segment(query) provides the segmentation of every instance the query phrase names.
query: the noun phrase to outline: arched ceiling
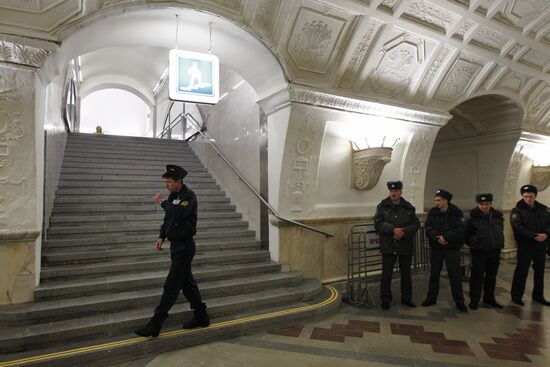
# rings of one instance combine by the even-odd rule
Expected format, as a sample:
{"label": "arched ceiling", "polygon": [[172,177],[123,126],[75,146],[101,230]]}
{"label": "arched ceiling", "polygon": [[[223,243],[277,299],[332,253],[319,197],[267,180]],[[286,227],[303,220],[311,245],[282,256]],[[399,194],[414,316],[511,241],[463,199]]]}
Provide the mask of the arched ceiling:
{"label": "arched ceiling", "polygon": [[453,117],[439,132],[437,138],[437,142],[487,135],[494,133],[500,133],[520,130],[523,117],[523,112],[520,106],[515,102],[509,98],[498,95],[485,95],[470,99],[453,108],[450,112]]}
{"label": "arched ceiling", "polygon": [[479,95],[500,94],[512,99],[525,111],[524,128],[534,131],[550,133],[550,7],[547,0],[243,0],[184,0],[176,1],[130,0],[4,0],[0,4],[0,31],[6,40],[0,47],[10,47],[9,42],[42,48],[54,53],[73,32],[116,14],[126,14],[137,8],[177,6],[204,10],[228,19],[261,40],[277,57],[291,83],[299,84],[337,95],[448,112],[461,103]]}

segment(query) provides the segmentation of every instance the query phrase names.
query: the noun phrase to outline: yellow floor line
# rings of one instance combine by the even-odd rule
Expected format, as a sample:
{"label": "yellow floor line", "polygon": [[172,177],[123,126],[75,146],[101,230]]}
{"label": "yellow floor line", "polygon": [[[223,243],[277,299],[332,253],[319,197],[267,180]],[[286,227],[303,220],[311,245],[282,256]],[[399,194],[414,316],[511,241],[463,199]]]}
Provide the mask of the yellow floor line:
{"label": "yellow floor line", "polygon": [[[332,303],[341,298],[338,292],[333,286],[325,286],[331,293],[327,299],[317,304],[303,306],[291,309],[262,314],[248,317],[211,324],[208,328],[188,329],[183,329],[161,333],[157,339],[179,336],[180,335],[196,333],[209,329],[218,329],[235,325],[287,315],[316,309]],[[0,367],[9,367],[20,366],[31,363],[57,359],[63,357],[72,356],[89,352],[102,350],[145,342],[149,341],[151,338],[137,337],[118,341],[79,348],[53,353],[35,356],[22,359],[4,362],[0,362]]]}

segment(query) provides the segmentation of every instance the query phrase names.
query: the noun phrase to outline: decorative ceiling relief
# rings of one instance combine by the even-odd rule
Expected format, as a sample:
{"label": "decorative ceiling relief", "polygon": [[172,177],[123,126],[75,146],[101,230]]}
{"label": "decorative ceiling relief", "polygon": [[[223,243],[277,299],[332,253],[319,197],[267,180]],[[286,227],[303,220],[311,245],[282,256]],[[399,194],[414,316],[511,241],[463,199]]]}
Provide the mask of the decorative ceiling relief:
{"label": "decorative ceiling relief", "polygon": [[444,61],[450,53],[451,49],[447,47],[442,47],[439,53],[431,65],[423,79],[417,93],[418,99],[424,98],[428,95],[429,87],[436,82],[436,76]]}
{"label": "decorative ceiling relief", "polygon": [[461,18],[457,15],[437,6],[422,0],[411,2],[403,15],[408,18],[412,18],[420,21],[430,26],[441,30],[446,31]]}
{"label": "decorative ceiling relief", "polygon": [[288,65],[293,78],[298,80],[307,79],[328,83],[337,67],[345,44],[349,38],[349,29],[356,23],[356,17],[342,10],[334,8],[312,1],[303,1],[301,8],[298,2],[290,14],[294,19],[292,27],[288,28],[287,35],[283,38],[287,39],[280,53],[287,54]]}
{"label": "decorative ceiling relief", "polygon": [[371,18],[368,22],[368,26],[367,30],[361,39],[354,52],[351,60],[343,73],[340,83],[340,87],[345,88],[351,88],[353,84],[355,76],[366,58],[370,46],[376,36],[382,25],[382,23]]}
{"label": "decorative ceiling relief", "polygon": [[532,21],[539,17],[540,13],[546,5],[548,7],[548,0],[506,0],[506,4],[503,13],[503,17],[510,21],[515,25],[521,28],[523,28]]}
{"label": "decorative ceiling relief", "polygon": [[466,33],[467,32],[475,26],[478,24],[468,19],[464,19],[461,26],[459,28],[455,33],[457,35],[458,35],[463,38]]}
{"label": "decorative ceiling relief", "polygon": [[385,0],[379,5],[386,7],[390,9],[393,9],[395,5],[400,1],[398,0]]}
{"label": "decorative ceiling relief", "polygon": [[474,78],[483,66],[479,63],[467,60],[462,55],[455,63],[450,70],[436,92],[436,99],[437,99],[449,102],[453,100],[464,93]]}
{"label": "decorative ceiling relief", "polygon": [[29,1],[13,0],[5,0],[0,2],[0,24],[47,32],[51,32],[57,27],[80,13],[82,9],[83,5],[81,0],[33,0]]}
{"label": "decorative ceiling relief", "polygon": [[529,49],[520,59],[520,62],[527,63],[535,66],[540,68],[548,62],[550,61],[550,56],[544,54],[533,49]]}
{"label": "decorative ceiling relief", "polygon": [[[550,86],[546,86],[544,89],[542,89],[529,105],[528,109],[529,119],[539,119],[543,116],[543,112],[550,106]],[[542,121],[537,121],[540,123],[545,123]]]}
{"label": "decorative ceiling relief", "polygon": [[260,0],[257,6],[253,21],[253,24],[261,30],[265,35],[271,36],[279,11],[281,6],[282,0]]}
{"label": "decorative ceiling relief", "polygon": [[238,13],[240,13],[243,5],[243,0],[210,0],[210,2],[214,3],[228,9]]}
{"label": "decorative ceiling relief", "polygon": [[414,75],[424,62],[425,54],[424,40],[407,34],[402,35],[390,41],[384,45],[382,51],[383,55],[377,67],[369,76],[370,86],[375,92],[393,96],[407,90]]}
{"label": "decorative ceiling relief", "polygon": [[505,89],[519,94],[520,90],[524,87],[527,80],[527,78],[525,75],[515,72],[509,72],[504,75],[501,79],[496,85],[496,89]]}
{"label": "decorative ceiling relief", "polygon": [[49,51],[37,48],[17,44],[6,41],[0,41],[0,61],[36,67],[41,67],[46,58],[50,55]]}
{"label": "decorative ceiling relief", "polygon": [[479,30],[473,38],[474,42],[482,45],[488,47],[488,48],[498,52],[511,40],[507,37],[493,30],[488,28],[483,29]]}

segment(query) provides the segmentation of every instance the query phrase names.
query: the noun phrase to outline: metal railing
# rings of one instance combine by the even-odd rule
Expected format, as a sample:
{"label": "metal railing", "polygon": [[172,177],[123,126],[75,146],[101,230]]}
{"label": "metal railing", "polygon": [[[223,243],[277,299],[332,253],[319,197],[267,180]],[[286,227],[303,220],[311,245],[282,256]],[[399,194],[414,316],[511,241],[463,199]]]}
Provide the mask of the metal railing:
{"label": "metal railing", "polygon": [[286,223],[298,226],[307,230],[322,234],[328,238],[334,236],[331,233],[312,227],[300,222],[280,216],[277,212],[263,196],[253,187],[251,185],[238,171],[229,161],[224,155],[210,140],[202,131],[197,120],[191,114],[187,113],[180,116],[194,126],[200,135],[214,150],[217,154],[239,178],[248,188],[267,208],[270,213],[279,220]]}

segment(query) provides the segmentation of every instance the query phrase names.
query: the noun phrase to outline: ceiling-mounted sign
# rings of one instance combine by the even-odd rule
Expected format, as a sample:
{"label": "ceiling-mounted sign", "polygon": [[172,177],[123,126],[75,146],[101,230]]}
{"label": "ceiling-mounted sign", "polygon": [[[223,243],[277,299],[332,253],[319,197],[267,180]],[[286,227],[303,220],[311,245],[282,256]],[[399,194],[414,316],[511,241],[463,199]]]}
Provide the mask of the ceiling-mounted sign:
{"label": "ceiling-mounted sign", "polygon": [[169,98],[172,100],[195,103],[216,104],[219,99],[219,60],[217,56],[181,50],[171,50],[169,57]]}

